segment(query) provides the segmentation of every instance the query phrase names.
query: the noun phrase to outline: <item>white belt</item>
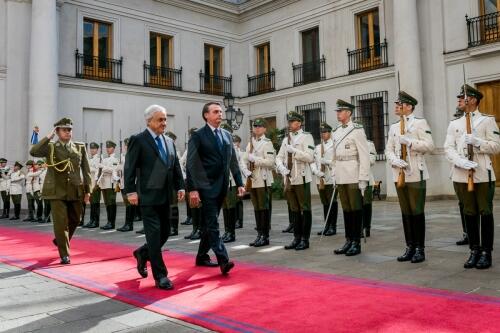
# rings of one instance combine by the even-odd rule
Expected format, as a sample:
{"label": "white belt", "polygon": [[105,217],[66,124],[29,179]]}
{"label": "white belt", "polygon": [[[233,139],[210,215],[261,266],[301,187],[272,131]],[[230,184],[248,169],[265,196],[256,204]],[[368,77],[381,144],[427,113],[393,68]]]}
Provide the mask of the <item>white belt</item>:
{"label": "white belt", "polygon": [[338,161],[345,161],[358,160],[358,155],[351,155],[349,156],[336,156],[335,160]]}

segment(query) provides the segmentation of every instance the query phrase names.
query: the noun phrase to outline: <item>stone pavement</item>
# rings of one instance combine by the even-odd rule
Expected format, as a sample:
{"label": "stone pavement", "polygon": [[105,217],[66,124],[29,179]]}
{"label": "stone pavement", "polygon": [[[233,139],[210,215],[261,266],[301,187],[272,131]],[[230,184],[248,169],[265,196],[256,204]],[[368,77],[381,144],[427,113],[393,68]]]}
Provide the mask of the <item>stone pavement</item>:
{"label": "stone pavement", "polygon": [[[292,239],[292,235],[280,232],[288,224],[286,203],[282,201],[273,201],[273,215],[270,246],[259,248],[248,247],[248,243],[255,238],[253,213],[250,201],[245,199],[245,217],[244,228],[237,230],[237,241],[226,245],[231,257],[236,260],[290,267],[305,270],[450,290],[500,297],[500,257],[494,252],[493,268],[484,271],[463,269],[463,263],[469,254],[467,246],[456,246],[455,241],[462,235],[457,202],[452,200],[428,202],[426,207],[427,225],[426,252],[427,260],[422,264],[398,263],[395,258],[403,252],[404,247],[398,202],[375,201],[373,209],[372,236],[362,246],[362,254],[356,257],[334,256],[332,250],[344,243],[342,212],[339,215],[339,234],[331,237],[316,236],[316,232],[322,229],[322,209],[318,199],[313,199],[313,228],[310,249],[305,251],[285,251],[282,247]],[[11,330],[17,332],[33,331],[40,332],[185,332],[207,331],[202,328],[141,309],[7,265],[0,266],[0,331]],[[145,236],[130,232],[126,233],[79,228],[75,237],[115,241],[129,244],[142,245]],[[199,241],[187,241],[182,237],[190,232],[192,226],[180,226],[180,234],[168,240],[166,247],[195,255]],[[0,225],[11,225],[20,228],[51,232],[52,226],[43,224],[0,220]],[[124,208],[120,206],[116,226],[121,226],[124,216]],[[500,216],[500,201],[495,201],[495,217]],[[184,218],[185,206],[181,205],[181,222]],[[101,210],[101,225],[105,218],[105,209]],[[496,219],[496,235],[500,227],[500,221]],[[135,222],[135,229],[141,228],[141,222]],[[500,244],[496,236],[495,248]],[[165,255],[168,266],[168,251]]]}

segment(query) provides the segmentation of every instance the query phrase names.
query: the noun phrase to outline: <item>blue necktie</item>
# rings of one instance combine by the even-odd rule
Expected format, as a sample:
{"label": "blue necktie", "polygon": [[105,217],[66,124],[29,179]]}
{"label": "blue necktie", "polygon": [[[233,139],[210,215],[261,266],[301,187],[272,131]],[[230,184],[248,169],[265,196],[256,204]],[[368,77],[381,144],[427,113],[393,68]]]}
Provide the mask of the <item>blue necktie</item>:
{"label": "blue necktie", "polygon": [[219,129],[215,129],[214,131],[219,150],[222,151],[223,145],[223,143],[221,137],[219,135],[220,131]]}
{"label": "blue necktie", "polygon": [[161,140],[160,136],[157,136],[155,140],[159,150],[160,156],[165,163],[166,164],[168,165],[167,153],[165,151],[161,142]]}

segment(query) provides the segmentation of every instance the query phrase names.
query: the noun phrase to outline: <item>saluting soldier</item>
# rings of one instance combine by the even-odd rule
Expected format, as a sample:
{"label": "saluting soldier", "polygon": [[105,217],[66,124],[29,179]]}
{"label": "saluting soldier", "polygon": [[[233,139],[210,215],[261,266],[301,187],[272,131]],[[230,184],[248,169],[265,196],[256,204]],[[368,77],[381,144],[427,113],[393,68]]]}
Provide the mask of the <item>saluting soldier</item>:
{"label": "saluting soldier", "polygon": [[372,208],[373,197],[373,193],[374,177],[372,167],[375,165],[377,152],[373,141],[367,140],[368,144],[370,156],[370,164],[369,183],[364,192],[363,197],[363,219],[362,228],[365,237],[370,237],[371,235]]}
{"label": "saluting soldier", "polygon": [[9,219],[11,220],[20,220],[21,202],[23,190],[23,186],[25,182],[25,175],[22,171],[23,166],[20,162],[16,161],[14,165],[14,169],[10,176],[10,180],[9,185],[10,185],[9,192],[14,208],[14,216]]}
{"label": "saluting soldier", "polygon": [[[500,133],[494,116],[481,113],[478,107],[483,96],[481,92],[466,84],[458,96],[460,107],[464,110],[465,115],[450,122],[444,146],[447,158],[454,166],[452,170],[452,179],[455,191],[460,202],[464,205],[463,209],[471,254],[464,264],[464,268],[488,269],[492,263],[492,256],[494,233],[493,202],[495,187],[495,175],[492,164],[492,156],[500,152]],[[468,188],[469,176],[471,180],[471,189]],[[470,125],[470,134],[467,130]]]}
{"label": "saluting soldier", "polygon": [[291,213],[294,215],[294,239],[290,244],[285,246],[286,250],[292,249],[299,250],[304,250],[309,248],[309,241],[312,224],[311,199],[311,193],[310,184],[312,180],[312,175],[310,165],[314,159],[314,140],[311,134],[303,131],[301,127],[304,120],[303,114],[293,111],[289,111],[288,116],[289,135],[284,138],[276,159],[276,163],[278,172],[283,175],[285,184],[285,192]]}
{"label": "saluting soldier", "polygon": [[[22,221],[37,222],[42,221],[43,208],[43,204],[40,193],[41,187],[39,178],[42,172],[38,167],[33,160],[29,160],[25,163],[28,170],[26,177],[26,193],[28,204],[29,216]],[[36,204],[36,218],[35,220],[35,202]]]}
{"label": "saluting soldier", "polygon": [[253,134],[251,140],[247,145],[242,164],[242,171],[249,180],[245,183],[250,186],[246,190],[250,192],[252,204],[253,204],[257,231],[257,238],[248,245],[258,247],[269,245],[269,235],[271,220],[271,216],[270,212],[272,197],[273,170],[275,166],[275,151],[271,140],[265,137],[267,129],[267,122],[262,118],[258,118],[253,121],[252,128]]}
{"label": "saluting soldier", "polygon": [[101,156],[102,152],[99,152],[99,144],[92,142],[89,145],[89,151],[90,153],[89,158],[89,162],[91,178],[92,184],[91,184],[90,215],[90,221],[82,227],[86,228],[95,228],[99,227],[100,213],[101,189],[96,183],[99,176],[100,162],[102,158]]}
{"label": "saluting soldier", "polygon": [[106,151],[108,156],[102,160],[100,167],[102,170],[101,176],[97,181],[97,185],[101,189],[103,196],[107,214],[107,224],[100,228],[104,230],[110,230],[115,228],[116,214],[117,210],[116,201],[116,194],[115,187],[119,180],[116,175],[116,170],[118,166],[119,162],[118,158],[114,154],[116,146],[115,142],[108,140],[106,143]]}
{"label": "saluting soldier", "polygon": [[[236,211],[236,207],[238,188],[236,183],[231,173],[229,174],[228,190],[224,199],[222,207],[223,213],[223,218],[225,231],[221,238],[224,243],[228,243],[236,241],[235,235],[236,223],[237,216]],[[226,123],[222,123],[220,128],[227,131],[232,135],[233,131],[232,127]],[[239,154],[236,155],[238,161],[238,165],[240,165],[239,158]]]}
{"label": "saluting soldier", "polygon": [[[39,221],[39,223],[47,223],[51,222],[50,216],[51,208],[50,204],[50,200],[44,199],[42,196],[43,206],[43,217],[42,221]],[[47,172],[47,164],[42,160],[38,160],[37,162],[38,168],[42,171],[39,177],[40,188],[40,192],[42,195],[43,191],[43,186],[44,182]]]}
{"label": "saluting soldier", "polygon": [[[406,247],[404,254],[396,259],[401,262],[410,261],[415,264],[425,261],[425,213],[426,181],[429,177],[424,155],[431,152],[434,148],[430,127],[425,119],[416,117],[413,113],[414,109],[418,102],[415,98],[404,91],[400,91],[395,106],[395,114],[400,117],[399,121],[390,126],[385,153],[388,161],[391,165],[395,184],[401,210]],[[406,154],[401,153],[406,150]]]}
{"label": "saluting soldier", "polygon": [[320,124],[321,140],[323,141],[315,147],[314,156],[314,162],[310,164],[312,173],[316,176],[316,182],[321,202],[323,206],[324,218],[325,223],[322,231],[318,232],[318,235],[332,236],[336,234],[337,228],[338,204],[337,198],[338,192],[334,189],[333,168],[333,142],[331,138],[333,128],[328,124],[324,122]]}
{"label": "saluting soldier", "polygon": [[117,169],[117,173],[120,179],[119,182],[119,186],[121,191],[122,199],[126,209],[125,214],[125,222],[123,226],[117,229],[117,231],[126,232],[133,231],[133,225],[136,205],[131,205],[125,192],[124,173],[124,167],[127,150],[128,148],[129,138],[125,138],[123,141],[123,145],[121,154],[121,164],[120,162]]}
{"label": "saluting soldier", "polygon": [[370,162],[369,151],[367,139],[362,125],[353,122],[351,119],[355,106],[338,98],[337,103],[337,119],[340,124],[333,133],[333,154],[335,183],[338,189],[343,211],[346,241],[342,247],[333,251],[336,255],[344,254],[347,256],[353,256],[361,253],[361,246],[360,239],[362,231],[363,197],[365,191],[369,184]]}
{"label": "saluting soldier", "polygon": [[[63,118],[54,124],[54,129],[36,145],[32,146],[30,154],[35,157],[45,157],[48,165],[48,169],[43,186],[42,197],[51,201],[52,214],[55,238],[53,242],[57,245],[62,264],[70,264],[70,242],[79,222],[82,209],[82,202],[89,203],[91,181],[89,164],[84,143],[71,141],[73,124],[71,119]],[[58,139],[55,143],[50,140],[57,134]]]}
{"label": "saluting soldier", "polygon": [[2,198],[3,204],[3,210],[0,219],[5,219],[9,218],[10,212],[10,197],[9,193],[10,189],[10,179],[11,169],[7,165],[7,159],[3,158],[0,158],[0,193]]}
{"label": "saluting soldier", "polygon": [[[178,229],[180,216],[179,215],[179,210],[177,196],[177,192],[174,188],[172,194],[170,197],[171,202],[170,203],[170,232],[169,236],[177,236],[178,234]],[[175,144],[177,137],[172,131],[167,131],[165,134],[173,140],[175,146]],[[181,155],[180,157],[179,152],[176,146],[177,155],[177,157],[180,161]]]}

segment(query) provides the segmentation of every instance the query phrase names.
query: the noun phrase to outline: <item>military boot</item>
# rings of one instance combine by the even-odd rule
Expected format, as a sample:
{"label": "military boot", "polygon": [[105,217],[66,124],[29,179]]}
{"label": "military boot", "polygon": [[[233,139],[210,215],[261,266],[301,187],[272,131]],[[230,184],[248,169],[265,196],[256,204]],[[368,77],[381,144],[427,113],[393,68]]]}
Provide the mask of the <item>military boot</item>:
{"label": "military boot", "polygon": [[260,222],[262,235],[258,242],[253,246],[258,247],[265,246],[269,245],[269,241],[270,221],[270,215],[268,210],[262,210],[261,212],[260,210],[261,218],[261,224]]}
{"label": "military boot", "polygon": [[468,236],[470,252],[469,258],[467,260],[464,264],[464,268],[468,269],[475,268],[478,261],[481,256],[480,237],[479,232],[480,234],[479,216],[473,215],[465,215],[464,213],[464,218],[467,232]]}
{"label": "military boot", "polygon": [[291,212],[293,215],[294,226],[293,227],[294,238],[292,242],[284,247],[285,250],[295,249],[299,244],[301,240],[301,236],[302,232],[301,227],[302,229],[302,217],[300,212]]}
{"label": "military boot", "polygon": [[296,216],[289,208],[288,211],[289,220],[289,224],[288,227],[281,231],[284,233],[292,233],[294,232],[294,228],[296,221],[295,222]]}
{"label": "military boot", "polygon": [[481,245],[482,253],[476,265],[476,269],[486,269],[492,266],[492,255],[491,253],[493,249],[494,233],[494,219],[492,213],[487,215],[481,215]]}
{"label": "military boot", "polygon": [[310,211],[304,211],[303,214],[303,221],[302,228],[301,239],[300,243],[296,246],[295,250],[304,250],[309,248],[309,241],[312,225],[312,212]]}
{"label": "military boot", "polygon": [[108,221],[106,225],[100,228],[100,229],[105,230],[111,230],[115,228],[116,209],[116,205],[108,205],[110,206],[106,206],[107,214]]}
{"label": "military boot", "polygon": [[413,239],[414,237],[410,223],[410,216],[406,215],[403,215],[402,218],[404,234],[406,244],[406,248],[404,254],[398,257],[397,256],[397,261],[402,262],[410,261],[414,255],[415,253],[415,245]]}
{"label": "military boot", "polygon": [[171,211],[170,226],[171,228],[169,236],[176,236],[178,235],[179,215],[179,208],[177,207],[172,207]]}
{"label": "military boot", "polygon": [[411,222],[414,226],[416,243],[415,253],[411,260],[411,263],[419,263],[425,261],[425,250],[424,252],[425,244],[425,214],[420,214],[411,217]]}
{"label": "military boot", "polygon": [[361,253],[361,244],[360,239],[362,231],[363,217],[363,210],[359,210],[351,212],[352,226],[352,240],[350,248],[345,252],[345,256],[353,256],[357,255]]}
{"label": "military boot", "polygon": [[236,203],[236,223],[235,228],[238,229],[243,228],[243,217],[244,209],[243,202],[242,200],[238,200]]}
{"label": "military boot", "polygon": [[224,229],[224,233],[221,237],[221,238],[223,242],[227,239],[229,232],[229,222],[228,224],[229,214],[228,209],[224,208],[223,209],[223,217]]}
{"label": "military boot", "polygon": [[255,246],[255,244],[257,244],[262,236],[262,221],[261,210],[254,210],[256,224],[257,232],[257,236],[255,240],[253,242],[249,243],[249,246]]}
{"label": "military boot", "polygon": [[372,204],[366,204],[364,205],[363,206],[363,220],[362,218],[363,223],[362,228],[362,232],[364,232],[365,237],[370,237],[371,231],[372,210]]}
{"label": "military boot", "polygon": [[14,216],[9,219],[11,220],[19,220],[20,218],[21,204],[14,204]]}
{"label": "military boot", "polygon": [[464,205],[460,203],[459,204],[459,210],[461,218],[462,228],[463,232],[463,236],[462,239],[457,241],[456,244],[457,245],[465,245],[469,244],[469,241],[468,236],[466,223],[465,219],[465,215],[463,209],[464,209]]}
{"label": "military boot", "polygon": [[233,242],[236,240],[235,235],[236,221],[237,215],[236,208],[232,208],[228,209],[228,235],[224,241],[224,243],[228,243]]}
{"label": "military boot", "polygon": [[134,206],[130,205],[126,206],[125,220],[125,224],[121,227],[117,229],[117,231],[124,232],[134,231],[133,230],[133,226],[134,210]]}
{"label": "military boot", "polygon": [[82,203],[82,209],[81,218],[79,223],[78,226],[82,226],[83,228],[84,224],[84,220],[86,211],[86,204],[84,203]]}
{"label": "military boot", "polygon": [[338,255],[345,254],[349,249],[353,240],[352,235],[352,227],[353,229],[352,222],[352,212],[348,212],[344,211],[343,213],[344,219],[345,235],[346,239],[345,244],[341,247],[337,249],[334,250],[334,254]]}
{"label": "military boot", "polygon": [[338,203],[337,201],[333,201],[331,207],[330,212],[328,216],[328,223],[329,227],[324,234],[325,236],[329,236],[336,235],[337,231],[337,225],[338,207]]}

